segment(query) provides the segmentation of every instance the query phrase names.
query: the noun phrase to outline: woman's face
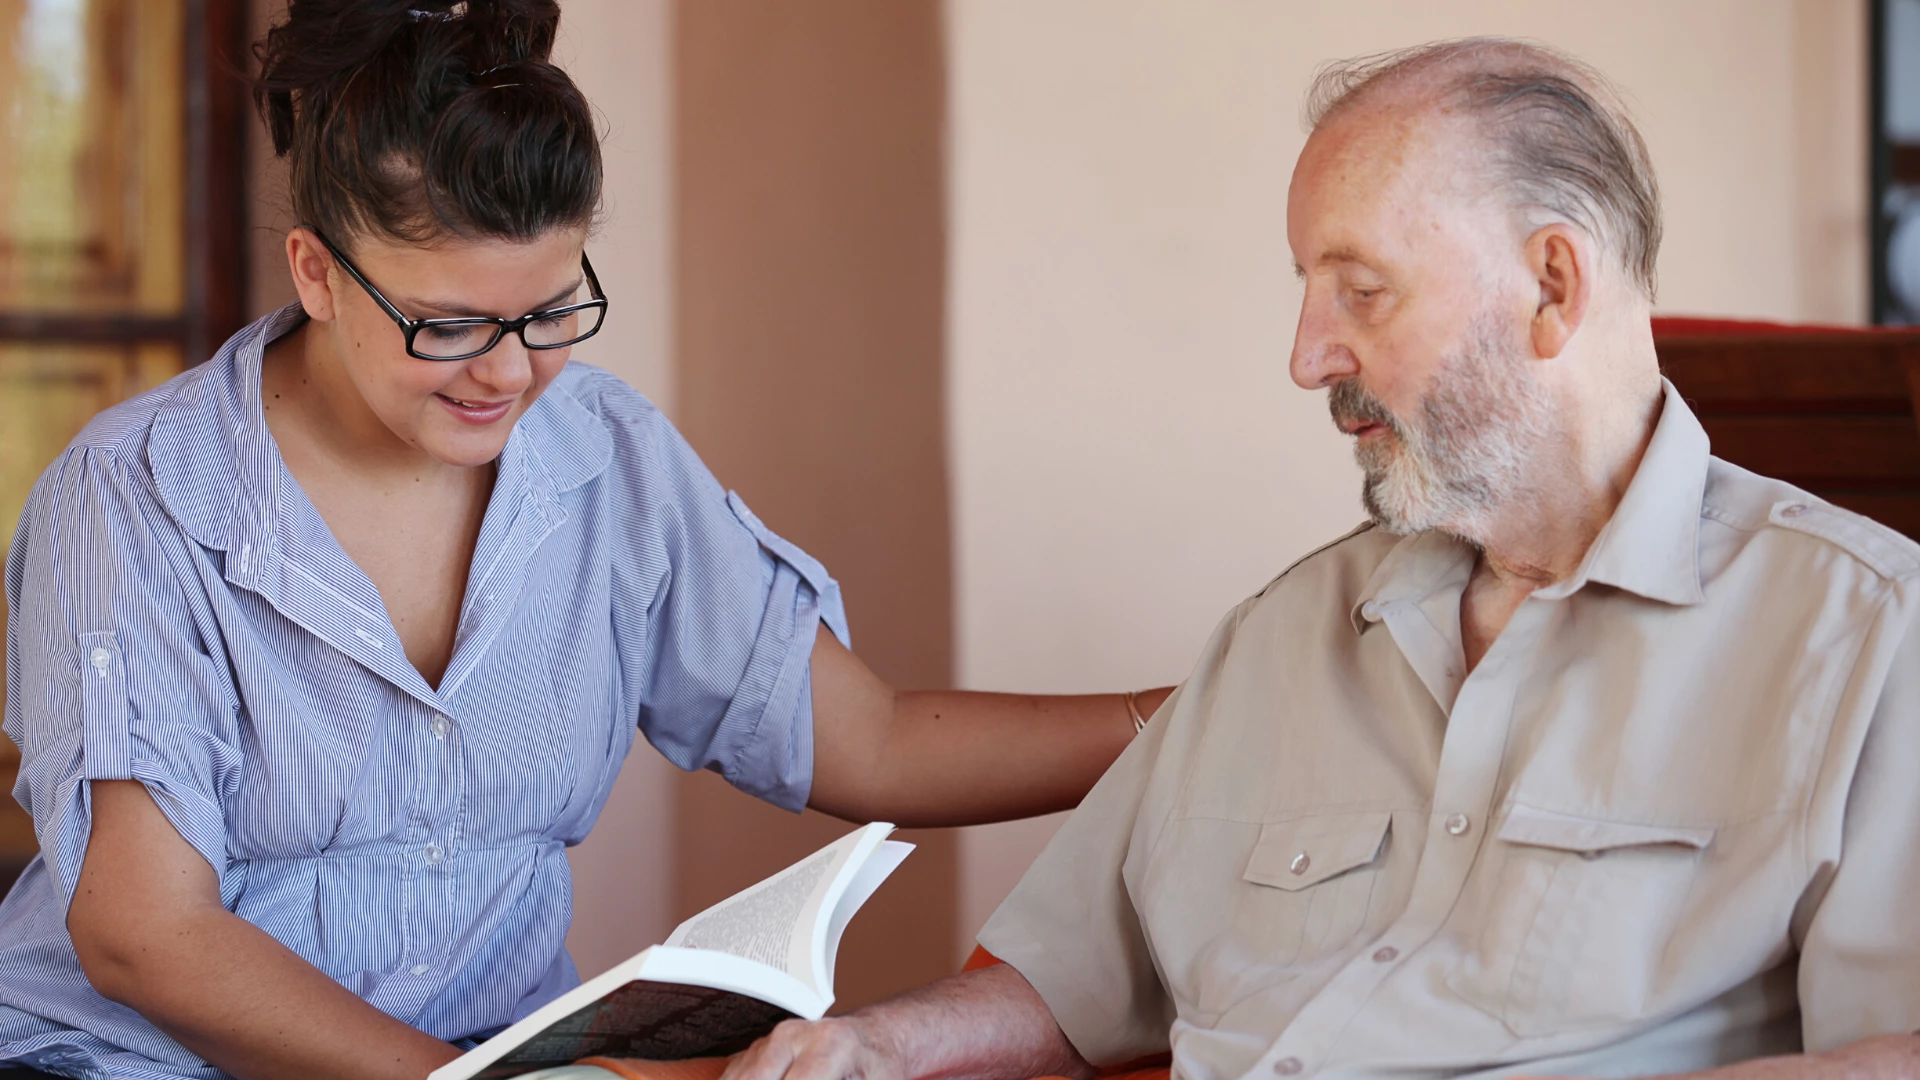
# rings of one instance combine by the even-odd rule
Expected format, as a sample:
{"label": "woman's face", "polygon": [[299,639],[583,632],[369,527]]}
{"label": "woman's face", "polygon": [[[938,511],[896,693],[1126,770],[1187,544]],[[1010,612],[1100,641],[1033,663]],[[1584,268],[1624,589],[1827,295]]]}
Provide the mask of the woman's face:
{"label": "woman's face", "polygon": [[[518,335],[507,333],[486,353],[463,361],[419,360],[407,352],[404,332],[366,291],[307,234],[312,256],[327,259],[326,283],[331,319],[307,308],[329,333],[336,369],[378,421],[400,441],[450,466],[475,466],[494,461],[502,451],[514,424],[564,367],[571,348],[528,350]],[[590,299],[581,268],[585,228],[555,229],[528,243],[491,240],[420,245],[363,237],[342,249],[368,282],[410,319],[488,316],[508,319]],[[430,330],[421,330],[415,347],[427,352]]]}

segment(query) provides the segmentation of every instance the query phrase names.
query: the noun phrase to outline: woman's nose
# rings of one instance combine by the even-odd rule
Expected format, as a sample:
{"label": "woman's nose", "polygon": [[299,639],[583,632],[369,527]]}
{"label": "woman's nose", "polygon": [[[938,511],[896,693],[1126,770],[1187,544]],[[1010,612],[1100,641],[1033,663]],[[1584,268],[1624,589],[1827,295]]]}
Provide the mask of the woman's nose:
{"label": "woman's nose", "polygon": [[530,352],[518,334],[507,332],[493,348],[470,362],[468,373],[474,380],[503,395],[516,395],[527,389],[533,378]]}

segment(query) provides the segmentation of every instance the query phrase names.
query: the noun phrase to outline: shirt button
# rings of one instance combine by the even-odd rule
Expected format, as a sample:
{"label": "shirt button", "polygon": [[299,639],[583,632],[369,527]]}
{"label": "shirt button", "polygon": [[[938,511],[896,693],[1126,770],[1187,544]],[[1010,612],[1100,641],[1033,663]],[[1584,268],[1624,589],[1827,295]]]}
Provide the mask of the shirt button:
{"label": "shirt button", "polygon": [[90,663],[103,677],[110,668],[112,659],[110,651],[103,647],[95,647],[89,654]]}
{"label": "shirt button", "polygon": [[450,721],[443,715],[435,714],[429,723],[432,733],[436,739],[445,739],[451,727]]}
{"label": "shirt button", "polygon": [[1805,513],[1809,508],[1806,504],[1794,503],[1783,508],[1780,512],[1783,517],[1797,517]]}
{"label": "shirt button", "polygon": [[1390,946],[1386,946],[1379,949],[1371,956],[1376,963],[1389,963],[1398,958],[1397,948]]}
{"label": "shirt button", "polygon": [[430,969],[428,965],[424,964],[418,964],[410,969],[412,975],[418,976],[426,974]]}
{"label": "shirt button", "polygon": [[1301,852],[1295,856],[1289,865],[1290,872],[1295,875],[1302,875],[1310,868],[1311,860],[1307,853]]}
{"label": "shirt button", "polygon": [[1460,813],[1455,813],[1447,818],[1444,823],[1444,827],[1449,834],[1456,837],[1465,835],[1471,829],[1471,822],[1467,815]]}
{"label": "shirt button", "polygon": [[1299,1058],[1290,1056],[1276,1060],[1272,1065],[1272,1069],[1275,1074],[1282,1076],[1295,1076],[1302,1072],[1304,1067]]}
{"label": "shirt button", "polygon": [[446,855],[443,849],[435,844],[428,844],[423,851],[423,856],[427,864],[437,866],[444,862]]}

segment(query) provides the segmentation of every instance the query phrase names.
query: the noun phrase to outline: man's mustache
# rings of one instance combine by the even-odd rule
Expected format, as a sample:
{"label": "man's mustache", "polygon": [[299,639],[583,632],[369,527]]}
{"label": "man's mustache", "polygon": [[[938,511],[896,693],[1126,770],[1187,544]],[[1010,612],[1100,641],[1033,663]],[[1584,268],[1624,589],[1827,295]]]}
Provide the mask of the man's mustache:
{"label": "man's mustache", "polygon": [[1402,425],[1396,416],[1377,398],[1364,389],[1356,378],[1348,378],[1335,383],[1330,390],[1328,402],[1333,421],[1343,432],[1355,427],[1370,424],[1383,426],[1397,436],[1403,435]]}

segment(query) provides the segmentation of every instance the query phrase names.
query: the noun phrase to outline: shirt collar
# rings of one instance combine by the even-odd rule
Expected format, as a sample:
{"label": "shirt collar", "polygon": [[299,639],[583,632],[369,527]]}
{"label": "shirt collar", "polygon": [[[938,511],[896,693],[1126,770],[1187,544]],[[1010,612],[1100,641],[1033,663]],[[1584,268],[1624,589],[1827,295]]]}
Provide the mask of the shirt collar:
{"label": "shirt collar", "polygon": [[1646,598],[1679,606],[1689,606],[1704,601],[1699,565],[1699,529],[1709,465],[1709,437],[1672,384],[1662,378],[1664,401],[1659,422],[1625,495],[1574,575],[1535,593],[1551,600],[1572,594],[1590,582],[1612,586]]}
{"label": "shirt collar", "polygon": [[[283,529],[282,462],[263,417],[261,370],[265,347],[307,321],[298,302],[267,315],[234,335],[205,366],[190,374],[181,389],[156,415],[149,453],[157,490],[180,527],[205,547],[232,552],[249,543],[266,552]],[[602,420],[563,388],[564,374],[518,420],[502,454],[496,486],[524,482],[543,502],[585,484],[604,471],[612,457],[612,437]]]}
{"label": "shirt collar", "polygon": [[[1705,431],[1672,384],[1663,378],[1663,402],[1659,422],[1625,494],[1573,576],[1534,592],[1543,599],[1558,599],[1573,594],[1590,582],[1612,586],[1649,599],[1684,607],[1704,601],[1698,561],[1698,536],[1711,448]],[[1444,587],[1463,587],[1475,555],[1470,545],[1434,530],[1402,538],[1375,569],[1349,612],[1356,633],[1380,618],[1380,610],[1395,603],[1420,600]]]}

